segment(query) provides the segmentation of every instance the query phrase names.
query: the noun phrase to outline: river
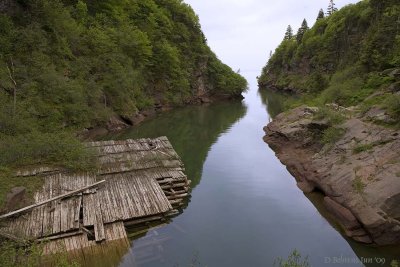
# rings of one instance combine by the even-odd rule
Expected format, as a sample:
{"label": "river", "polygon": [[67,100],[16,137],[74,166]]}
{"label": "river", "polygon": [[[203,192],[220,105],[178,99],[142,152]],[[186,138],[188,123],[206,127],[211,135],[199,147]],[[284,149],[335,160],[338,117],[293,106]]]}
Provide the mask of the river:
{"label": "river", "polygon": [[[164,113],[136,127],[109,137],[115,139],[167,136],[185,164],[187,176],[192,180],[191,196],[182,212],[165,225],[150,231],[132,241],[132,247],[120,261],[120,266],[219,266],[272,266],[276,258],[281,257],[285,258],[295,249],[314,266],[364,266],[358,262],[371,263],[366,266],[389,266],[389,258],[395,256],[395,248],[378,249],[358,244],[342,236],[321,205],[321,196],[316,193],[305,195],[296,186],[294,179],[276,157],[274,153],[262,139],[264,134],[263,128],[282,107],[281,102],[282,96],[266,92],[259,93],[255,81],[251,81],[250,89],[242,102],[225,102],[202,106],[187,107]],[[385,259],[386,265],[376,263],[376,257]]]}

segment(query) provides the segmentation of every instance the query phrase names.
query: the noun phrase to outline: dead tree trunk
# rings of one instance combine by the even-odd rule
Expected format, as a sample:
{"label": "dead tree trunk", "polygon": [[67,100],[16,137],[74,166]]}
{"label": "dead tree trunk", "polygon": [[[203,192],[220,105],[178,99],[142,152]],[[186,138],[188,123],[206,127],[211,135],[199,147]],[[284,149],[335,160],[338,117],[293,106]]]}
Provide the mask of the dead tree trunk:
{"label": "dead tree trunk", "polygon": [[16,113],[17,95],[17,83],[14,77],[15,77],[15,71],[14,64],[12,58],[10,58],[10,64],[6,64],[8,65],[6,66],[8,71],[9,77],[12,83],[13,87],[13,115],[15,118]]}

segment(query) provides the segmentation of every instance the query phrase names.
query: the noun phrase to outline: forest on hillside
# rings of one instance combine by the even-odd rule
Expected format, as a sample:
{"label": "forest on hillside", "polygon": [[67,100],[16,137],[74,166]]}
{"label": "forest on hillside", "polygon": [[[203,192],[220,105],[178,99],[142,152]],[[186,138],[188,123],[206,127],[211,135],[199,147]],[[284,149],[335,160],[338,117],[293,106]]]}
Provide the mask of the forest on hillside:
{"label": "forest on hillside", "polygon": [[283,41],[271,56],[258,79],[259,87],[268,87],[280,90],[299,93],[303,96],[297,104],[307,103],[313,105],[319,105],[333,102],[343,106],[364,105],[366,110],[369,106],[377,104],[383,106],[397,121],[400,116],[400,54],[400,3],[395,0],[364,0],[354,4],[348,5],[339,10],[335,8],[333,0],[325,14],[321,9],[313,26],[309,28],[305,20],[295,35],[289,25]]}
{"label": "forest on hillside", "polygon": [[105,124],[112,116],[130,117],[145,109],[158,105],[177,106],[189,104],[198,94],[217,95],[238,95],[246,89],[247,83],[243,77],[221,62],[208,46],[197,16],[189,5],[180,0],[104,0],[100,1],[86,0],[5,0],[0,3],[0,147],[1,155],[0,166],[53,162],[73,158],[73,162],[81,162],[77,152],[79,145],[73,134],[80,130]]}

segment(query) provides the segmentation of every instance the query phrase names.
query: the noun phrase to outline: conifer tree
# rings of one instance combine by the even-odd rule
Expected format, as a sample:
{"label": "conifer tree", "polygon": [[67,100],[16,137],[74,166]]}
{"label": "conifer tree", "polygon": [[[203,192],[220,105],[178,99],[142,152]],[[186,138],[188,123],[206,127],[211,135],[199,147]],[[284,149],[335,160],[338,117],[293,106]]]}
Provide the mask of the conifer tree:
{"label": "conifer tree", "polygon": [[335,4],[333,0],[330,0],[329,7],[328,5],[327,11],[327,15],[329,16],[333,14],[333,13],[337,11],[337,7],[336,9]]}
{"label": "conifer tree", "polygon": [[293,37],[293,31],[291,25],[288,25],[284,38],[284,40],[291,40]]}
{"label": "conifer tree", "polygon": [[317,20],[322,19],[326,16],[325,15],[323,10],[322,7],[319,11],[317,18]]}
{"label": "conifer tree", "polygon": [[305,18],[302,23],[300,28],[298,30],[296,37],[298,43],[300,43],[301,42],[305,32],[309,29],[308,24]]}

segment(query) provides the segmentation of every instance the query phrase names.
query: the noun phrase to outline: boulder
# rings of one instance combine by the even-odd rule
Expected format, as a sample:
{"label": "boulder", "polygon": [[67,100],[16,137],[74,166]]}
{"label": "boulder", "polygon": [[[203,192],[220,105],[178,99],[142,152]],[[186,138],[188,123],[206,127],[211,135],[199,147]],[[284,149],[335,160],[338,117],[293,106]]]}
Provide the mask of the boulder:
{"label": "boulder", "polygon": [[139,113],[136,114],[132,116],[121,116],[125,122],[126,122],[130,125],[134,126],[139,124],[145,120],[145,116],[143,114]]}
{"label": "boulder", "polygon": [[7,211],[11,211],[20,208],[26,201],[26,188],[24,187],[16,187],[12,188],[8,194],[7,193],[5,204],[5,210]]}
{"label": "boulder", "polygon": [[388,123],[393,123],[394,121],[392,117],[383,109],[377,106],[374,106],[367,111],[364,116],[367,119],[372,121]]}
{"label": "boulder", "polygon": [[130,126],[122,120],[119,116],[115,115],[110,118],[106,125],[107,130],[110,131],[118,131],[126,128]]}

